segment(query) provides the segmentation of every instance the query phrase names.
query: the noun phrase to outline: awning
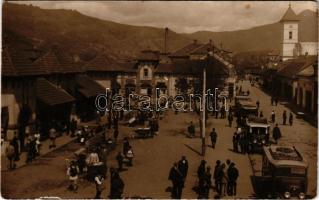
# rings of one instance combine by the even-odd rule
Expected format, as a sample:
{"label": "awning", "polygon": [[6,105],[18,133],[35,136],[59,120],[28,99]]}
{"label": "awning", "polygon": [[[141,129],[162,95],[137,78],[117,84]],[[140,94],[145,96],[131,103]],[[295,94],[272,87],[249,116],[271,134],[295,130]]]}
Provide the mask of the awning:
{"label": "awning", "polygon": [[55,85],[47,80],[43,78],[39,78],[38,80],[37,78],[36,89],[36,95],[37,99],[38,99],[46,104],[51,105],[51,106],[61,104],[73,102],[75,99],[63,89]]}
{"label": "awning", "polygon": [[105,94],[106,90],[105,88],[104,88],[98,83],[89,77],[85,75],[79,75],[76,77],[77,91],[79,92],[84,96],[87,98],[94,97],[100,94]]}

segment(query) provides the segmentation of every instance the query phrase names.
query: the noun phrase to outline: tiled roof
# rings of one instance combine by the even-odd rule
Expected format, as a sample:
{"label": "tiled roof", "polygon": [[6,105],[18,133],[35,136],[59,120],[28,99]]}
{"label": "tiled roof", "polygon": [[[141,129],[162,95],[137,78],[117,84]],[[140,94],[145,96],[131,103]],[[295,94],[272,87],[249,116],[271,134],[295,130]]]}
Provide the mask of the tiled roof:
{"label": "tiled roof", "polygon": [[189,56],[189,53],[198,48],[203,45],[196,42],[194,42],[176,51],[169,56],[172,57],[184,57]]}
{"label": "tiled roof", "polygon": [[87,98],[93,97],[98,95],[101,94],[105,94],[105,88],[98,83],[92,79],[85,75],[77,75],[76,78],[76,83],[77,83],[76,87],[79,92]]}
{"label": "tiled roof", "polygon": [[66,103],[73,102],[75,99],[69,94],[64,90],[62,88],[58,87],[52,83],[47,80],[43,78],[38,78],[36,84],[36,95],[38,99],[46,104],[51,105],[51,106]]}
{"label": "tiled roof", "polygon": [[126,62],[116,61],[112,59],[109,58],[103,54],[98,56],[90,62],[84,65],[84,70],[88,71],[107,72],[136,72],[136,69],[135,71],[134,67],[136,63],[134,62]]}
{"label": "tiled roof", "polygon": [[298,17],[292,9],[290,5],[289,6],[289,7],[286,12],[283,16],[280,21],[282,22],[285,21],[299,21]]}
{"label": "tiled roof", "polygon": [[137,55],[137,60],[142,61],[159,61],[159,53],[158,51],[150,50],[143,50],[143,52],[142,50],[138,56]]}
{"label": "tiled roof", "polygon": [[[19,48],[15,46],[10,46],[4,51],[3,58],[3,65],[5,61],[8,65],[10,60],[10,66],[14,69],[17,76],[42,75],[54,73],[76,73],[81,71],[79,67],[76,67],[74,63],[72,58],[64,54],[62,50],[52,49],[48,51],[48,52],[44,54],[39,50],[37,50],[32,47],[25,47]],[[4,73],[5,76],[10,74]]]}
{"label": "tiled roof", "polygon": [[2,53],[2,75],[7,76],[16,76],[17,74],[17,72],[12,62],[8,52],[7,48],[3,48]]}
{"label": "tiled roof", "polygon": [[281,63],[277,72],[278,75],[290,78],[294,78],[298,73],[309,66],[317,63],[317,57],[315,56],[306,56],[308,57],[303,56],[301,57],[287,60]]}

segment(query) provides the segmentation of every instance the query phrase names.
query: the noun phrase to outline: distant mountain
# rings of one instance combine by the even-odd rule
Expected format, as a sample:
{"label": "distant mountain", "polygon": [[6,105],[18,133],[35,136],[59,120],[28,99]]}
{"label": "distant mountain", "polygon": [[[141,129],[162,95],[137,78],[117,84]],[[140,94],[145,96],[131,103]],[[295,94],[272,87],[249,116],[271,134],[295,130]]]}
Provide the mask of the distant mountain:
{"label": "distant mountain", "polygon": [[[164,41],[164,29],[149,27],[141,27],[121,24],[86,16],[76,11],[60,9],[56,10],[43,9],[30,5],[23,5],[8,3],[3,3],[3,29],[4,33],[8,32],[12,32],[25,37],[29,38],[45,47],[49,47],[53,43],[59,45],[67,52],[72,55],[87,54],[94,52],[99,52],[103,51],[111,56],[134,56],[141,50],[148,48],[163,51]],[[168,42],[169,40],[168,51],[173,51],[182,47],[192,41],[189,37],[183,36],[172,31],[169,31]]]}
{"label": "distant mountain", "polygon": [[[97,54],[102,52],[114,58],[135,56],[142,50],[148,48],[163,51],[164,41],[164,27],[160,28],[126,25],[86,16],[74,10],[56,9],[42,9],[38,7],[30,5],[24,5],[9,3],[4,3],[3,6],[2,18],[4,38],[7,34],[12,37],[17,36],[21,36],[27,38],[43,48],[48,48],[53,45],[58,45],[71,55],[76,55],[85,60],[90,59]],[[282,32],[280,23],[274,23],[245,30],[222,32],[217,32],[201,31],[190,34],[180,34],[169,30],[168,43],[168,51],[172,52],[182,47],[196,39],[202,42],[207,42],[210,38],[218,45],[221,41],[226,49],[236,52],[254,51],[275,50],[281,50]],[[300,20],[300,39],[303,41],[317,41],[317,23],[316,19],[317,13],[307,10],[299,14]]]}
{"label": "distant mountain", "polygon": [[[282,48],[282,25],[280,22],[269,24],[256,27],[246,30],[231,31],[223,32],[219,32],[201,31],[186,35],[192,38],[201,41],[206,41],[211,39],[218,44],[222,43],[223,47],[231,50],[235,52],[252,51],[258,51],[273,50],[279,52]],[[317,13],[310,10],[306,10],[297,15],[300,20],[299,25],[299,38],[301,42],[310,42],[318,41],[318,28]]]}

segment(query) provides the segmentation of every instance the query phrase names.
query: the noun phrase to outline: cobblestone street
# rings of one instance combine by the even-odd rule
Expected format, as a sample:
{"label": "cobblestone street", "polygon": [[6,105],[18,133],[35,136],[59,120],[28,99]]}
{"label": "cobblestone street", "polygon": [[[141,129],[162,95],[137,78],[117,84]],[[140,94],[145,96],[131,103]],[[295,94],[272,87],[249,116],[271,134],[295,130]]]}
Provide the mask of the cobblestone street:
{"label": "cobblestone street", "polygon": [[[171,184],[168,179],[168,175],[170,168],[174,162],[179,160],[184,154],[189,162],[189,171],[182,198],[196,198],[197,195],[192,188],[197,185],[197,178],[196,171],[203,156],[200,156],[201,148],[201,140],[199,137],[199,124],[196,122],[196,138],[190,138],[185,136],[187,127],[190,121],[198,122],[199,117],[195,112],[181,113],[175,115],[172,111],[168,111],[160,122],[160,130],[158,135],[151,139],[131,139],[131,143],[135,152],[134,165],[127,170],[120,173],[125,183],[124,196],[129,197],[135,196],[157,198],[170,198],[170,192],[165,191]],[[2,188],[3,197],[8,198],[33,198],[43,196],[57,196],[65,198],[92,198],[95,193],[95,185],[82,179],[80,180],[78,193],[74,193],[67,190],[68,182],[66,174],[66,163],[65,159],[70,158],[73,153],[81,147],[77,144],[71,143],[46,155],[29,165],[20,168],[14,171],[7,171],[2,173],[2,181],[6,183]],[[217,119],[209,115],[206,132],[206,139],[207,149],[205,159],[209,165],[213,168],[217,159],[225,162],[227,158],[234,162],[239,170],[238,191],[236,198],[252,198],[254,193],[250,178],[253,173],[251,164],[247,155],[240,154],[232,152],[232,137],[235,127],[229,128],[226,119]],[[302,120],[295,119],[293,127],[280,125],[283,136],[279,143],[295,145],[305,156],[309,162],[309,192],[314,194],[316,186],[316,156],[317,148],[316,129]],[[269,116],[273,108],[277,114],[278,124],[280,124],[281,112],[286,108],[282,105],[274,106],[269,106],[270,102],[270,98],[257,87],[251,87],[246,80],[242,85],[243,89],[251,91],[252,98],[256,100],[258,98],[265,116]],[[216,129],[218,136],[216,148],[212,149],[210,145],[209,133],[213,127]],[[108,167],[112,166],[117,167],[115,156],[118,150],[122,149],[122,144],[119,144],[116,150],[111,153],[108,158]],[[134,128],[124,126],[120,126],[120,137],[122,138],[131,134]],[[102,195],[105,199],[109,192],[109,179],[106,180],[106,190],[103,191]],[[210,197],[214,197],[215,191],[211,189]],[[251,157],[258,158],[258,154]]]}

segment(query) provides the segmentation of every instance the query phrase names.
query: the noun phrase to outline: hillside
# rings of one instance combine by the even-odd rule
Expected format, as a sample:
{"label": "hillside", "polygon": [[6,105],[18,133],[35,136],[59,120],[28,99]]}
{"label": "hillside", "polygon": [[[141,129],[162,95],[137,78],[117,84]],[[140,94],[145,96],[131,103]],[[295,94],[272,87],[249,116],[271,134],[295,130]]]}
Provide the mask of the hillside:
{"label": "hillside", "polygon": [[[53,42],[57,44],[67,51],[70,55],[75,55],[100,51],[104,51],[110,55],[116,56],[120,55],[129,56],[135,55],[141,50],[149,47],[153,49],[162,50],[164,45],[164,29],[148,27],[142,27],[120,24],[83,15],[77,11],[71,10],[53,10],[41,9],[37,7],[29,5],[22,5],[7,3],[3,3],[3,29],[4,33],[11,32],[30,38],[43,46],[50,46]],[[169,30],[169,39],[168,51],[173,51],[192,41],[186,36],[182,36]]]}
{"label": "hillside", "polygon": [[[281,48],[282,36],[282,25],[279,21],[278,23],[269,24],[252,28],[247,30],[242,30],[226,32],[219,32],[201,31],[190,34],[188,36],[194,39],[201,41],[206,41],[211,37],[215,43],[220,44],[222,41],[223,47],[231,50],[235,52],[251,51],[255,51],[274,50],[280,52]],[[300,33],[299,37],[300,41],[305,42],[314,41],[318,41],[318,22],[316,19],[317,13],[309,10],[305,10],[298,15],[300,20],[299,25]]]}
{"label": "hillside", "polygon": [[[159,28],[136,26],[121,24],[86,16],[74,10],[54,9],[55,10],[43,9],[30,5],[24,5],[8,3],[3,3],[3,31],[4,35],[14,35],[26,37],[38,45],[44,48],[48,48],[53,45],[58,45],[71,55],[79,55],[84,60],[89,59],[102,51],[111,57],[128,57],[135,56],[141,49],[150,48],[156,50],[163,50],[164,42],[164,28]],[[202,42],[207,42],[210,38],[217,44],[223,43],[223,47],[234,52],[256,51],[273,50],[280,51],[281,47],[281,23],[274,23],[245,30],[222,32],[217,32],[201,31],[190,34],[180,34],[169,30],[168,43],[168,51],[172,52],[180,48],[196,39]],[[303,41],[312,41],[317,39],[317,28],[316,13],[308,10],[299,13],[300,23],[300,39]]]}

